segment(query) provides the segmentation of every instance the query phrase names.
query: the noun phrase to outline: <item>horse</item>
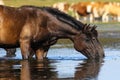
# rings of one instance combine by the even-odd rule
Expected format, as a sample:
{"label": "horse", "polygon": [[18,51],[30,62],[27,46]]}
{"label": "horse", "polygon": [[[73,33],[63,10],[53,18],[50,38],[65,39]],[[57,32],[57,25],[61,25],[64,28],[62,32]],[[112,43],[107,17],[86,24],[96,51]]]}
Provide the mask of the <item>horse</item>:
{"label": "horse", "polygon": [[[75,72],[74,76],[75,74],[74,79],[77,80],[87,80],[85,79],[93,80],[91,79],[96,80],[98,79],[98,75],[100,71],[102,64],[101,64],[103,61],[87,60],[82,61],[85,62],[81,64],[81,63],[74,69],[76,69]],[[82,64],[82,68],[81,66]]]}
{"label": "horse", "polygon": [[73,16],[78,20],[80,20],[80,16],[84,18],[86,20],[88,15],[91,13],[87,12],[87,5],[91,3],[92,2],[77,2],[79,3],[75,3],[71,4],[71,5],[69,9],[69,10],[74,12]]}
{"label": "horse", "polygon": [[37,59],[42,59],[45,57],[46,57],[48,51],[51,45],[54,45],[57,41],[59,39],[70,39],[74,44],[74,48],[78,51],[80,52],[89,59],[94,59],[92,60],[99,59],[100,59],[104,57],[104,51],[102,46],[99,40],[98,39],[98,33],[96,29],[96,26],[91,26],[78,21],[72,17],[56,9],[49,7],[44,7],[30,6],[26,6],[28,5],[15,8],[17,7],[2,6],[1,4],[0,9],[0,47],[3,48],[15,48],[20,47],[21,53],[23,59],[28,59],[30,58],[32,53],[34,53],[35,54]]}
{"label": "horse", "polygon": [[51,7],[55,8],[59,9],[59,10],[64,12],[67,13],[68,13],[68,10],[70,6],[70,4],[66,2],[61,2],[53,4],[53,6]]}
{"label": "horse", "polygon": [[91,2],[91,4],[88,4],[87,7],[88,7],[87,10],[88,13],[92,13],[90,15],[90,21],[92,22],[96,20],[102,20],[104,23],[103,15],[105,11],[104,8],[105,5],[109,3],[107,2],[103,2],[97,1],[99,2]]}
{"label": "horse", "polygon": [[[74,11],[75,15],[75,16],[79,21],[79,15],[83,17],[87,20],[88,17],[91,23],[92,22],[96,20],[94,19],[98,19],[102,18],[102,16],[104,13],[104,8],[103,8],[105,4],[106,6],[107,2],[101,2],[97,1],[99,2],[79,2],[75,4],[71,5],[71,7],[70,8]],[[77,13],[78,13],[78,14],[77,15]]]}
{"label": "horse", "polygon": [[116,3],[117,4],[113,3],[109,3],[105,5],[104,8],[104,12],[103,17],[106,23],[107,22],[109,21],[108,16],[109,15],[115,17],[118,22],[120,22],[120,6],[118,2],[118,4]]}
{"label": "horse", "polygon": [[0,5],[4,5],[4,1],[2,0],[0,0]]}

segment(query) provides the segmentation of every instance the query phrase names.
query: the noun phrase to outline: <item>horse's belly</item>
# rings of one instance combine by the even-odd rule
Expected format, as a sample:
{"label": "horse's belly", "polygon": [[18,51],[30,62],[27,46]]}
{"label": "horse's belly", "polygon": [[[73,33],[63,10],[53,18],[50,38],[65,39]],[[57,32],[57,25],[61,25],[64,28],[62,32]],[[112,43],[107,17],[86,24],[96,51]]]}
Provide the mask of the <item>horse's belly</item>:
{"label": "horse's belly", "polygon": [[18,42],[17,35],[16,34],[12,34],[12,32],[2,29],[0,31],[0,44],[10,44],[14,45]]}

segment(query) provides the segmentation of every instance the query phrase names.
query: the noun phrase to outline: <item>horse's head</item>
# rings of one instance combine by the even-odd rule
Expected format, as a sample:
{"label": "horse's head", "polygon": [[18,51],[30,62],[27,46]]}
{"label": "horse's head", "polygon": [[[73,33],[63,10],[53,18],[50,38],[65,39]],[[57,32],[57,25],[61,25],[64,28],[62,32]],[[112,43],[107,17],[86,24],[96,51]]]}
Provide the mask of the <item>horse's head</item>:
{"label": "horse's head", "polygon": [[96,28],[96,26],[90,27],[90,26],[86,24],[85,26],[84,24],[84,28],[83,26],[81,33],[75,36],[73,42],[74,40],[74,46],[76,50],[80,52],[88,58],[91,59],[96,59],[103,58],[104,57],[104,53],[103,48],[100,43],[98,39],[98,34]]}

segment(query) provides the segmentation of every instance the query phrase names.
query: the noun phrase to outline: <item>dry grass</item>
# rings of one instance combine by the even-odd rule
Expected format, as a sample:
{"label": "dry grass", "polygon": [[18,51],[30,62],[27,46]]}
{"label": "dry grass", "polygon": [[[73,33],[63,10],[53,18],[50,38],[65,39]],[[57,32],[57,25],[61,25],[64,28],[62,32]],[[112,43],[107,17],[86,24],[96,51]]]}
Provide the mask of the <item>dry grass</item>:
{"label": "dry grass", "polygon": [[[4,0],[3,0],[5,3],[5,5],[10,6],[17,6],[26,5],[30,5],[43,6],[50,6],[55,3],[60,2],[64,2],[65,1],[71,3],[75,3],[81,1],[83,0]],[[112,1],[120,2],[120,0],[84,0],[82,1],[105,1],[103,2],[108,1],[114,2]]]}

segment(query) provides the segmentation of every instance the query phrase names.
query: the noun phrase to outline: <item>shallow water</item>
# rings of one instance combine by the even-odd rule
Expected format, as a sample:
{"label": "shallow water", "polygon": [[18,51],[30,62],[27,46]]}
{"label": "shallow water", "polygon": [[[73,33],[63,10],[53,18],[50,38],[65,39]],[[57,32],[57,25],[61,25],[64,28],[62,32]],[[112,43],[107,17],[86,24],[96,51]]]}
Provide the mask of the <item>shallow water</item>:
{"label": "shallow water", "polygon": [[[119,73],[120,75],[120,68],[119,70],[120,64],[120,49],[119,40],[109,39],[105,42],[106,38],[105,40],[101,39],[102,43],[106,42],[105,43],[107,44],[103,44],[106,57],[101,61],[90,61],[86,59],[83,55],[76,51],[72,48],[72,44],[64,44],[71,47],[67,48],[67,47],[62,48],[63,44],[58,44],[54,46],[50,50],[47,57],[49,57],[43,61],[38,61],[32,60],[30,61],[26,60],[22,60],[21,57],[20,50],[18,49],[16,54],[18,55],[15,57],[9,58],[11,57],[4,57],[5,53],[6,52],[2,49],[0,49],[0,71],[0,80],[119,80],[120,78]],[[114,41],[111,41],[112,40]]]}

